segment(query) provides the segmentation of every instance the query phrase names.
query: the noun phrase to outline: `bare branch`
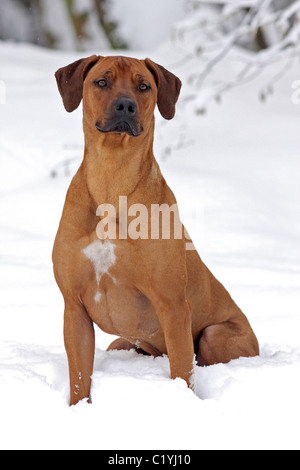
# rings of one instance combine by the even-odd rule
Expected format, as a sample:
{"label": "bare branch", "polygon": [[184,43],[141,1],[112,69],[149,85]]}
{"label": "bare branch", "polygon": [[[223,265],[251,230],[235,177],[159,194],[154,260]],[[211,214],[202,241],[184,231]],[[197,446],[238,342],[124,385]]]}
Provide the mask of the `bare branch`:
{"label": "bare branch", "polygon": [[[199,60],[199,71],[190,76],[194,87],[190,94],[202,110],[210,99],[220,97],[225,91],[251,80],[260,74],[266,67],[278,63],[279,72],[274,75],[272,82],[268,84],[267,89],[272,90],[274,84],[283,76],[284,72],[300,54],[300,0],[288,1],[279,9],[275,7],[276,0],[194,0],[193,4],[199,7],[190,18],[185,19],[176,29],[181,48],[186,51],[185,57],[180,61],[187,63]],[[237,58],[240,63],[240,68],[235,68],[231,78],[215,80],[211,78],[216,66],[238,50]],[[264,45],[262,50],[254,52],[255,41],[258,35],[264,37]],[[240,46],[252,43],[252,51],[243,51]]]}

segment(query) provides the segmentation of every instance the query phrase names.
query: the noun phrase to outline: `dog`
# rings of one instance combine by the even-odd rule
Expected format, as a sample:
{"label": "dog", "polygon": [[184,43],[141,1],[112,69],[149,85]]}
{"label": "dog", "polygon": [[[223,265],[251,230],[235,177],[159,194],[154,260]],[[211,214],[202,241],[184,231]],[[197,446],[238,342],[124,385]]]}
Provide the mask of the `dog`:
{"label": "dog", "polygon": [[[133,237],[126,236],[131,219],[120,204],[121,196],[133,214],[137,207],[142,207],[154,218],[163,207],[176,207],[176,199],[167,184],[153,155],[153,145],[155,121],[154,112],[157,105],[162,117],[169,121],[174,115],[182,84],[176,76],[150,59],[142,60],[123,57],[103,57],[94,55],[77,61],[56,71],[56,80],[66,111],[74,112],[83,100],[83,125],[85,140],[84,159],[69,188],[53,251],[54,274],[65,301],[64,326],[64,341],[68,358],[70,379],[70,405],[74,405],[84,398],[89,400],[93,370],[95,343],[94,323],[107,333],[120,337],[110,345],[109,350],[135,349],[139,352],[155,356],[168,354],[171,378],[181,378],[193,389],[195,358],[199,366],[227,363],[235,358],[259,356],[259,344],[247,318],[201,260],[196,250],[186,249],[189,238],[184,228],[180,238],[175,224],[178,215],[175,210],[171,213],[168,236],[164,236],[160,217],[158,230],[145,229]],[[114,237],[106,237],[104,228],[100,224],[105,221]]]}

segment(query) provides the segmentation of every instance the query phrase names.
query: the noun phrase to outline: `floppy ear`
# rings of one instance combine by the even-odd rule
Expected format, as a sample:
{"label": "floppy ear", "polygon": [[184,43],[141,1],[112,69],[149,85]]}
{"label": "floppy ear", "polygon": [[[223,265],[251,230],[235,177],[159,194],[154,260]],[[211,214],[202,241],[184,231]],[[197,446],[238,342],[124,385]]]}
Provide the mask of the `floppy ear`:
{"label": "floppy ear", "polygon": [[78,108],[82,99],[83,95],[83,84],[87,74],[92,67],[97,63],[100,57],[95,55],[88,58],[81,59],[69,65],[58,70],[55,75],[59,91],[62,97],[65,108],[68,112],[71,112]]}
{"label": "floppy ear", "polygon": [[154,76],[158,90],[158,100],[157,104],[161,114],[165,119],[170,120],[174,117],[175,113],[175,106],[178,100],[182,84],[180,80],[173,74],[167,70],[163,67],[155,63],[149,59],[145,59],[145,63],[147,67],[151,72]]}

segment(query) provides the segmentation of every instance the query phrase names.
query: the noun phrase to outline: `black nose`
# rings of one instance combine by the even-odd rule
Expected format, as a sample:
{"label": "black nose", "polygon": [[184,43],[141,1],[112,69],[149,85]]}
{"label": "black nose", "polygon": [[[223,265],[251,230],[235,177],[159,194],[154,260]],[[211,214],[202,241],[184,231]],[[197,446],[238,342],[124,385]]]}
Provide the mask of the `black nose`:
{"label": "black nose", "polygon": [[118,115],[128,116],[132,116],[136,114],[137,106],[134,100],[129,98],[123,97],[118,99],[115,103],[115,111],[116,111]]}

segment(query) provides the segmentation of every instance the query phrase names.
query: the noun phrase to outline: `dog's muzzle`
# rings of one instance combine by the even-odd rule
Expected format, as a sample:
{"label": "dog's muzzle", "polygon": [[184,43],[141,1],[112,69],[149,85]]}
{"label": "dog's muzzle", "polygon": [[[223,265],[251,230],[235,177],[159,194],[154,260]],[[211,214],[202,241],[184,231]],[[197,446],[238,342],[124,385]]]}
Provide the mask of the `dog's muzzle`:
{"label": "dog's muzzle", "polygon": [[110,116],[106,121],[107,122],[103,125],[99,120],[96,124],[96,128],[101,132],[106,133],[112,132],[117,134],[121,134],[125,133],[131,136],[137,137],[137,136],[141,135],[144,130],[141,124],[138,123],[137,116],[137,107],[136,103],[132,98],[123,97],[116,100],[113,106],[113,109]]}

